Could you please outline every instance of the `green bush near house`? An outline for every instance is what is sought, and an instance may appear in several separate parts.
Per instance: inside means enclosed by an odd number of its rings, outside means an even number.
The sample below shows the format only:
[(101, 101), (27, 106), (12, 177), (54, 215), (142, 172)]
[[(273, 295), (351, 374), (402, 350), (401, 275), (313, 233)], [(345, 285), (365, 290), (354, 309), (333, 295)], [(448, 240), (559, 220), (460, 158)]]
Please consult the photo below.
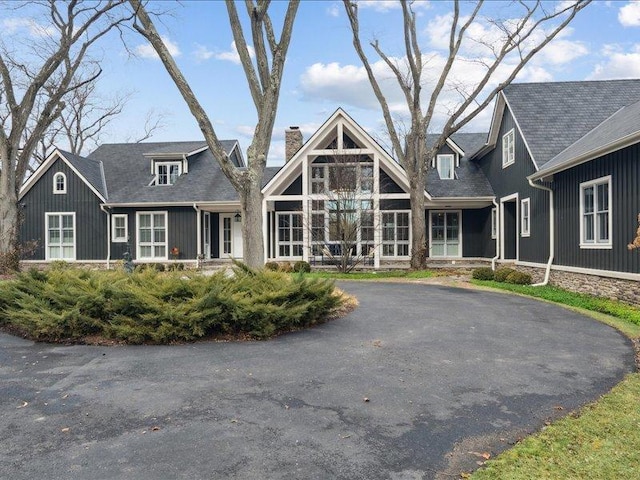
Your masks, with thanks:
[(308, 273), (311, 271), (311, 267), (309, 263), (305, 261), (296, 261), (293, 266), (293, 272), (299, 272)]
[(498, 282), (505, 282), (508, 276), (513, 273), (517, 271), (516, 270), (511, 268), (505, 267), (501, 268), (498, 268), (494, 273), (494, 280)]
[(472, 271), (472, 278), (478, 280), (494, 280), (494, 272), (491, 268), (487, 267), (480, 267), (482, 268), (477, 268)]
[(506, 276), (505, 281), (507, 283), (522, 285), (529, 285), (532, 283), (532, 279), (531, 275), (526, 273), (517, 271), (513, 271)]
[(223, 272), (207, 277), (194, 272), (173, 272), (161, 273), (150, 267), (129, 275), (121, 271), (93, 271), (71, 268), (42, 271), (33, 270), (19, 274), (16, 279), (0, 283), (0, 326), (34, 340), (83, 342), (89, 336), (135, 344), (193, 341), (199, 338), (226, 335), (265, 338), (280, 332), (309, 326), (322, 320), (342, 303), (342, 297), (335, 293), (333, 281), (293, 276), (267, 270), (255, 271), (238, 264), (231, 276)]

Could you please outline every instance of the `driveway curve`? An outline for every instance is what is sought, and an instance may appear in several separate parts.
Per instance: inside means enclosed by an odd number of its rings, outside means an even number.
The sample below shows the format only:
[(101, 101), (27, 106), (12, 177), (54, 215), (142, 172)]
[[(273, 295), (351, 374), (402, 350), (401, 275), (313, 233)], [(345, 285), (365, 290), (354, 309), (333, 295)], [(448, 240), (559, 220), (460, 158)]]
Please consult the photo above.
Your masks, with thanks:
[(435, 479), (475, 468), (481, 452), (496, 453), (548, 421), (597, 398), (634, 369), (632, 345), (614, 329), (557, 306), (525, 298), (491, 292), (418, 284), (344, 282), (339, 285), (359, 298), (360, 306), (346, 317), (314, 328), (263, 342), (227, 343), (206, 342), (175, 346), (103, 347), (37, 344), (0, 334), (0, 479), (170, 479)]

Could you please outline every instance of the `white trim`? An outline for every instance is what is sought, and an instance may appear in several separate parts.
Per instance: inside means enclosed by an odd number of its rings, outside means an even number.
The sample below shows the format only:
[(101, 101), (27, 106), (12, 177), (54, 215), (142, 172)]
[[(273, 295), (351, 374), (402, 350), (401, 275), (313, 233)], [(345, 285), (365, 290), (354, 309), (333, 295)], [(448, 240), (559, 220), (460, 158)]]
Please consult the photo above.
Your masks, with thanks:
[[(111, 240), (114, 243), (122, 243), (128, 241), (128, 214), (111, 214), (112, 223), (111, 224), (112, 235)], [(124, 224), (125, 232), (124, 237), (116, 237), (116, 218), (124, 218), (125, 223)]]
[(495, 206), (491, 210), (491, 239), (493, 240), (497, 239), (498, 233), (498, 210)]
[[(530, 198), (526, 198), (521, 200), (520, 201), (520, 218), (521, 216), (520, 225), (521, 229), (520, 230), (520, 237), (529, 237), (531, 230), (531, 205)], [(527, 207), (527, 215), (525, 216), (525, 204)], [(526, 228), (525, 230), (525, 223), (524, 221), (526, 217), (527, 221)]]
[[(53, 176), (53, 194), (66, 194), (67, 192), (67, 178), (65, 173), (60, 171), (57, 171)], [(57, 190), (57, 179), (60, 175), (61, 176), (63, 180), (63, 186), (62, 190)]]
[(519, 225), (519, 213), (518, 202), (519, 194), (515, 193), (510, 195), (500, 198), (500, 212), (499, 221), (500, 235), (499, 233), (500, 241), (500, 258), (505, 260), (505, 233), (504, 229), (505, 225), (504, 216), (504, 203), (514, 201), (516, 207), (515, 210), (516, 223), (515, 230), (515, 242), (516, 246), (515, 259), (506, 259), (509, 260), (519, 260), (519, 245), (518, 234), (520, 226)]
[[(171, 166), (178, 166), (178, 174), (176, 180), (182, 175), (184, 169), (182, 160), (176, 160), (174, 161), (154, 161), (154, 173), (155, 177), (153, 185), (158, 186), (171, 186), (175, 184), (175, 182), (171, 183)], [(159, 183), (160, 174), (158, 168), (162, 166), (167, 166), (166, 178), (167, 176), (167, 183)]]
[[(45, 226), (44, 230), (45, 240), (45, 261), (63, 260), (64, 261), (75, 261), (77, 257), (77, 241), (76, 243), (77, 233), (76, 212), (45, 212), (44, 218)], [(62, 216), (68, 216), (72, 216), (73, 222), (73, 258), (65, 259), (67, 258), (51, 258), (49, 254), (49, 225), (48, 218), (54, 216), (58, 216), (60, 220), (60, 232), (62, 229)], [(59, 246), (62, 250), (63, 246), (62, 241), (63, 237), (61, 232)]]
[[(380, 226), (380, 231), (381, 235), (380, 242), (380, 257), (386, 259), (409, 259), (411, 256), (412, 236), (411, 221), (411, 210), (380, 210), (380, 217), (381, 221)], [(398, 214), (406, 214), (408, 215), (408, 255), (397, 255), (398, 245), (403, 245), (407, 244), (407, 241), (403, 240), (399, 241), (397, 237), (397, 230), (398, 226), (397, 217)], [(384, 244), (390, 245), (392, 242), (388, 240), (384, 241), (384, 229), (385, 227), (382, 220), (385, 214), (394, 214), (394, 239), (393, 241), (395, 255), (384, 255)]]
[[(299, 260), (304, 257), (305, 247), (305, 230), (308, 230), (303, 226), (305, 225), (303, 212), (299, 211), (277, 211), (275, 217), (275, 259), (292, 259)], [(290, 222), (288, 227), (290, 235), (290, 240), (286, 242), (282, 241), (282, 245), (288, 245), (290, 248), (290, 255), (286, 256), (284, 255), (280, 255), (280, 250), (279, 248), (281, 243), (280, 236), (279, 218), (282, 216), (288, 216), (290, 220), (293, 215), (299, 215), (301, 223), (300, 228), (303, 234), (303, 240), (294, 242), (293, 237), (293, 227)], [(302, 249), (303, 255), (292, 255), (294, 245), (299, 245)]]
[[(612, 229), (613, 210), (612, 199), (612, 176), (608, 175), (599, 178), (584, 182), (579, 184), (579, 243), (580, 249), (612, 249), (613, 245), (612, 238), (613, 234)], [(597, 203), (597, 186), (607, 184), (608, 188), (608, 200), (607, 219), (608, 237), (607, 241), (601, 242), (598, 241), (598, 231), (599, 231)], [(593, 242), (586, 242), (584, 239), (584, 196), (583, 194), (584, 188), (594, 187), (593, 192), (594, 211), (592, 212), (594, 223), (593, 221), (594, 237)]]
[(502, 168), (505, 168), (515, 163), (515, 129), (513, 128), (508, 131), (502, 136), (501, 148), (502, 152)]
[[(168, 245), (168, 235), (169, 231), (168, 224), (168, 211), (136, 211), (136, 259), (142, 261), (152, 260), (167, 261), (169, 252)], [(151, 242), (146, 242), (142, 245), (140, 239), (140, 215), (150, 215), (152, 220), (151, 223)], [(154, 224), (153, 219), (154, 215), (164, 215), (165, 221), (164, 220), (165, 242), (155, 242), (153, 238), (154, 228)], [(165, 253), (164, 257), (158, 257), (154, 256), (148, 257), (143, 257), (140, 252), (141, 246), (149, 246), (152, 248), (152, 254), (156, 246), (165, 246)]]
[[(563, 265), (553, 264), (551, 267), (552, 270), (596, 276), (625, 280), (640, 281), (640, 273), (620, 272), (616, 271), (593, 269), (582, 267), (565, 266)], [(518, 261), (514, 264), (522, 266), (545, 269), (547, 264), (543, 264), (531, 262), (522, 262)]]
[[(143, 202), (121, 203), (104, 203), (104, 206), (112, 208), (121, 207), (158, 207), (181, 206), (193, 206), (195, 202), (186, 202)], [(202, 202), (196, 202), (196, 204), (199, 208), (210, 207), (216, 207), (229, 209), (229, 212), (241, 209), (240, 208), (240, 201), (236, 202), (222, 201), (218, 202), (214, 201), (206, 201)]]

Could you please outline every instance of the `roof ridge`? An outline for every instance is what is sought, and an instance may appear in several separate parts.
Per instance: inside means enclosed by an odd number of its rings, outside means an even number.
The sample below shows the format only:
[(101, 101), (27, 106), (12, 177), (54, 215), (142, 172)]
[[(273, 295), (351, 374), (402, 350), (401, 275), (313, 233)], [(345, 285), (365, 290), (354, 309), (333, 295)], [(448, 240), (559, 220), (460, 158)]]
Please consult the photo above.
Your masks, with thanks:
[(640, 82), (640, 78), (626, 78), (622, 79), (613, 79), (591, 80), (562, 80), (558, 81), (538, 82), (514, 82), (506, 86), (508, 87), (514, 86), (543, 85), (549, 85), (572, 84), (588, 84), (603, 83), (626, 82)]

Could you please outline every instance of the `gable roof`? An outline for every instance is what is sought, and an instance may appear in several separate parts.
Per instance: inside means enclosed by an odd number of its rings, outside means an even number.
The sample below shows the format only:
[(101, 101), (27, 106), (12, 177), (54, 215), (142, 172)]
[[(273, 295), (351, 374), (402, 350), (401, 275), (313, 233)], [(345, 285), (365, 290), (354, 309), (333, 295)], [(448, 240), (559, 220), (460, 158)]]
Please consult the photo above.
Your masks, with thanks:
[(55, 149), (26, 181), (20, 189), (19, 199), (23, 197), (37, 182), (42, 176), (53, 164), (58, 158), (66, 163), (73, 172), (104, 202), (108, 198), (107, 188), (104, 175), (103, 166), (100, 161), (76, 155), (60, 149)]
[(554, 173), (558, 172), (636, 143), (640, 142), (640, 101), (619, 110), (581, 138), (557, 155), (535, 174), (530, 178), (537, 179), (552, 175)]
[[(208, 148), (201, 149), (207, 144), (200, 142), (175, 142), (104, 144), (90, 154), (89, 158), (103, 163), (106, 182), (109, 186), (109, 204), (156, 203), (231, 202), (238, 201), (238, 196), (234, 188), (222, 171), (217, 161)], [(190, 152), (188, 173), (181, 175), (173, 185), (150, 186), (154, 177), (150, 169), (149, 156), (155, 152), (167, 154)], [(222, 141), (228, 155), (239, 145), (236, 140)], [(199, 154), (191, 152), (199, 150)]]
[[(455, 168), (456, 179), (450, 180), (440, 178), (436, 168), (428, 168), (426, 180), (426, 191), (434, 198), (460, 198), (483, 197), (493, 197), (494, 193), (490, 184), (483, 172), (478, 165), (470, 160), (486, 143), (488, 133), (472, 133), (456, 132), (448, 140), (456, 145), (463, 153), (460, 158), (459, 167)], [(437, 134), (429, 134), (426, 141), (432, 143), (440, 136)]]
[[(554, 157), (581, 138), (623, 107), (640, 100), (640, 79), (635, 79), (623, 80), (557, 82), (537, 83), (513, 83), (505, 88), (498, 100), (502, 97), (515, 119), (537, 169), (541, 169)], [(501, 110), (496, 107), (496, 116)]]

